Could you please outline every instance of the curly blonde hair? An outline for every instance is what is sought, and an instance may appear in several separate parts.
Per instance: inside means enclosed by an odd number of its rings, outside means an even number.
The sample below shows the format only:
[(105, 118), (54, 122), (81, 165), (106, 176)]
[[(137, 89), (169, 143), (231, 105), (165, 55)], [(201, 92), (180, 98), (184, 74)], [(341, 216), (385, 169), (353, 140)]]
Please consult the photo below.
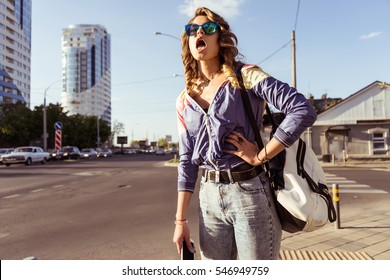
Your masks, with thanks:
[[(205, 7), (201, 7), (196, 10), (193, 18), (187, 23), (192, 23), (197, 16), (206, 16), (211, 21), (219, 24), (218, 40), (219, 46), (219, 57), (222, 71), (233, 86), (240, 87), (234, 70), (236, 66), (244, 64), (238, 59), (242, 57), (237, 48), (238, 40), (236, 36), (231, 30), (229, 24), (219, 15)], [(199, 78), (199, 70), (197, 61), (195, 60), (190, 51), (189, 44), (189, 38), (184, 31), (181, 36), (182, 53), (181, 54), (184, 67), (185, 82), (190, 95), (192, 95), (192, 89), (194, 88), (196, 80)]]

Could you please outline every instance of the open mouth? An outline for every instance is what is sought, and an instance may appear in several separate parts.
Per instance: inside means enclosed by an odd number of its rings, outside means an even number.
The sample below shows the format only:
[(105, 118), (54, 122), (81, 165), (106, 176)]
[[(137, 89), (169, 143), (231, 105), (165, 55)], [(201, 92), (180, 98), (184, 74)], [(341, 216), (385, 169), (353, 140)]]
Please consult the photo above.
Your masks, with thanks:
[(204, 40), (200, 38), (200, 40), (199, 38), (196, 42), (196, 49), (199, 50), (204, 50), (206, 47), (207, 46), (205, 41)]

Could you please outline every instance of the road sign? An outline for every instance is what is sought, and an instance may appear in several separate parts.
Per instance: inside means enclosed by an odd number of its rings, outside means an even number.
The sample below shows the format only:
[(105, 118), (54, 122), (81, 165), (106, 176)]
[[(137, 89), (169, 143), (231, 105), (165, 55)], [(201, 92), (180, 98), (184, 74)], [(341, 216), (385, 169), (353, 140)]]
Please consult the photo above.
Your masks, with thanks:
[(54, 126), (55, 130), (62, 130), (63, 128), (63, 123), (59, 121), (55, 122)]
[(57, 129), (55, 132), (55, 150), (60, 150), (62, 146), (62, 130)]
[(118, 136), (117, 139), (117, 143), (120, 144), (127, 144), (128, 140), (128, 137), (126, 136)]

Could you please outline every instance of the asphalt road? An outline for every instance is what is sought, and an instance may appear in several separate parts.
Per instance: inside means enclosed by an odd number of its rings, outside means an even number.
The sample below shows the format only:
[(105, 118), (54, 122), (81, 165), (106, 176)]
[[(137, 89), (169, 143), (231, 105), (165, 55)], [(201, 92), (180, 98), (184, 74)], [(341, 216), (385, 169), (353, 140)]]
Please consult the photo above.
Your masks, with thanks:
[(100, 159), (88, 161), (58, 162), (44, 165), (0, 167), (0, 259), (22, 259), (28, 256), (35, 256), (39, 259), (179, 259), (172, 242), (173, 224), (176, 207), (176, 184), (177, 172), (175, 167), (164, 167), (163, 163), (173, 156), (144, 155), (146, 156), (119, 156), (108, 159)]
[[(29, 256), (50, 260), (89, 259), (115, 260), (164, 259), (170, 260), (179, 259), (174, 245), (171, 240), (174, 228), (173, 222), (176, 209), (176, 183), (177, 173), (176, 168), (163, 165), (172, 156), (140, 155), (130, 155), (103, 159), (47, 163), (47, 165), (33, 165), (29, 166), (17, 165), (9, 167), (0, 166), (0, 259), (22, 259)], [(351, 215), (380, 203), (389, 203), (390, 188), (388, 181), (389, 171), (357, 168), (325, 168), (330, 185), (335, 182), (340, 183), (343, 215)], [(190, 228), (197, 245), (197, 199), (193, 199), (189, 213)]]

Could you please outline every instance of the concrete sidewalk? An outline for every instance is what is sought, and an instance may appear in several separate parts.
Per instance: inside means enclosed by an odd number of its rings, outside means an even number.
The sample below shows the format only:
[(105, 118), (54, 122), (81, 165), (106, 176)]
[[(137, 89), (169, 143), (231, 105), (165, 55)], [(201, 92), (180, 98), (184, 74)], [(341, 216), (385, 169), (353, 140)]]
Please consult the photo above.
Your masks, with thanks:
[[(350, 254), (357, 258), (363, 256), (362, 258), (367, 259), (371, 258), (375, 260), (390, 260), (390, 197), (388, 205), (376, 205), (373, 207), (367, 207), (363, 209), (356, 209), (348, 208), (341, 212), (340, 228), (338, 230), (335, 225), (330, 223), (322, 228), (313, 232), (303, 232), (292, 234), (283, 232), (281, 253), (293, 252), (292, 259), (297, 259), (303, 251), (304, 259), (312, 259), (313, 254), (306, 254), (306, 252), (322, 252), (331, 253), (336, 252), (342, 256), (346, 256)], [(369, 162), (365, 161), (355, 161), (346, 163), (322, 163), (325, 170), (332, 167), (359, 167), (390, 170), (390, 161)], [(299, 253), (299, 255), (293, 253), (295, 252)], [(331, 256), (336, 254), (327, 254)], [(390, 193), (385, 195), (390, 196)]]
[(378, 260), (390, 260), (390, 207), (378, 209), (370, 211), (366, 211), (357, 215), (351, 215), (345, 216), (344, 212), (340, 229), (335, 229), (334, 224), (329, 224), (320, 229), (313, 232), (303, 232), (292, 234), (283, 232), (282, 243), (281, 250), (335, 252), (364, 252), (373, 259)]

